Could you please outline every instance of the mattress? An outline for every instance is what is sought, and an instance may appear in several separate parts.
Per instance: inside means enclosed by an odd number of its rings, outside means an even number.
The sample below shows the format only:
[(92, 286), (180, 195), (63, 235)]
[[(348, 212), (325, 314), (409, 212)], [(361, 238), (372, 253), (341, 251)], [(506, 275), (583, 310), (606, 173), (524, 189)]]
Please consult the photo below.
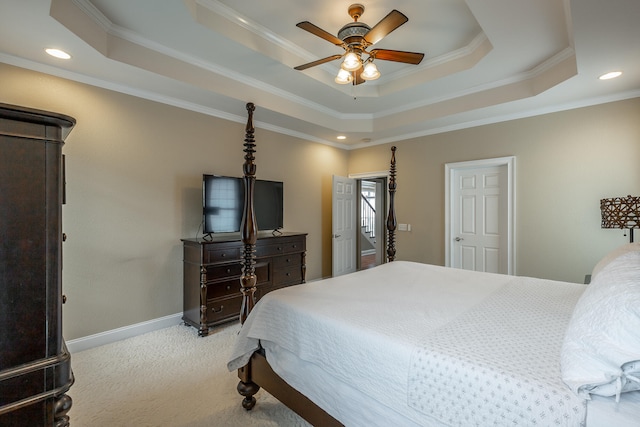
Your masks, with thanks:
[(267, 359), (276, 373), (345, 425), (418, 426), (509, 424), (514, 425), (579, 425), (588, 420), (590, 427), (599, 425), (590, 422), (594, 413), (615, 416), (613, 400), (592, 401), (590, 406), (570, 392), (560, 379), (559, 362), (562, 338), (576, 301), (585, 289), (584, 285), (467, 271), (410, 262), (396, 261), (372, 269), (275, 291), (262, 298), (244, 324), (230, 358), (229, 369), (236, 369), (246, 364), (251, 353), (261, 346), (265, 348)]

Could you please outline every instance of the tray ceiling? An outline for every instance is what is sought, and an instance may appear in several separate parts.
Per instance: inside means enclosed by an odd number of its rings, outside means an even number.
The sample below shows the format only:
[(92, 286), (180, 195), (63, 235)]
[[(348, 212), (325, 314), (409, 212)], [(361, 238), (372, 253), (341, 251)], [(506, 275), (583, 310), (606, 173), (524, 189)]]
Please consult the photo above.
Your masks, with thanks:
[[(426, 53), (419, 66), (376, 60), (381, 78), (356, 86), (335, 84), (339, 60), (300, 72), (294, 66), (343, 52), (341, 48), (294, 26), (305, 19), (333, 34), (351, 20), (346, 10), (351, 2), (337, 1), (256, 2), (249, 0), (178, 0), (159, 2), (152, 0), (28, 0), (9, 2), (0, 15), (0, 61), (241, 122), (246, 119), (245, 102), (256, 103), (255, 126), (317, 142), (348, 148), (396, 141), (461, 128), (640, 96), (640, 56), (636, 47), (640, 37), (640, 3), (635, 0), (598, 1), (426, 0), (369, 1), (360, 20), (372, 26), (395, 8), (410, 19), (374, 47)], [(43, 56), (43, 48), (53, 46), (69, 51), (73, 59), (65, 62)], [(598, 81), (599, 74), (615, 69), (625, 73), (613, 81)], [(337, 142), (338, 133), (347, 137)]]

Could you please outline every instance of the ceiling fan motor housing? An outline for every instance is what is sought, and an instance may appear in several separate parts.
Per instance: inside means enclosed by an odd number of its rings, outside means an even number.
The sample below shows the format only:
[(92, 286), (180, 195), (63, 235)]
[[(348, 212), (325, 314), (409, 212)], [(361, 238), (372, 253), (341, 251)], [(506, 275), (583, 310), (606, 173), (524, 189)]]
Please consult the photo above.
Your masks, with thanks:
[(363, 37), (372, 29), (367, 24), (360, 22), (352, 22), (347, 24), (340, 29), (338, 33), (338, 38), (348, 45), (353, 46), (357, 46), (365, 49)]
[(362, 22), (357, 22), (364, 12), (365, 7), (361, 4), (352, 4), (347, 11), (354, 21), (343, 26), (338, 32), (337, 36), (346, 44), (354, 48), (362, 50), (366, 48), (364, 37), (371, 29), (368, 25)]

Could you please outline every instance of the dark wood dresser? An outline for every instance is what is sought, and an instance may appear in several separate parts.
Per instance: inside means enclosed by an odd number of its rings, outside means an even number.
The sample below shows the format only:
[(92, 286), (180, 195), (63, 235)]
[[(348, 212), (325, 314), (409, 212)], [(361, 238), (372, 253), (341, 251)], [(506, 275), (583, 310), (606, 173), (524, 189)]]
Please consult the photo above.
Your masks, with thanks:
[(62, 336), (62, 208), (64, 189), (62, 144), (76, 122), (73, 118), (59, 114), (4, 104), (0, 104), (0, 426), (69, 426), (68, 413), (72, 401), (66, 394), (73, 381), (69, 355)]
[[(198, 327), (200, 337), (208, 335), (210, 327), (239, 318), (242, 299), (240, 289), (242, 243), (238, 237), (222, 237), (214, 235), (211, 240), (191, 239), (182, 239), (184, 252), (183, 265), (184, 304), (183, 319), (187, 324)], [(305, 282), (306, 266), (305, 262), (306, 252), (306, 233), (284, 233), (278, 236), (266, 235), (258, 238), (256, 245), (256, 266), (257, 288), (255, 294), (256, 303), (262, 295), (276, 289)]]

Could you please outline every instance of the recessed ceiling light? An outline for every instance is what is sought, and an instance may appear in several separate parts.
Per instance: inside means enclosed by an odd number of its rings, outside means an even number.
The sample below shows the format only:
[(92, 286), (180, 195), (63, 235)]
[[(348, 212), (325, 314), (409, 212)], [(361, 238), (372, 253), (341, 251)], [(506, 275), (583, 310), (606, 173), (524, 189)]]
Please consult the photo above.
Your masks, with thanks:
[(340, 135), (336, 137), (338, 140), (345, 140), (346, 138), (346, 136), (342, 135)]
[(620, 71), (612, 71), (614, 72), (609, 72), (604, 74), (599, 77), (600, 80), (606, 80), (615, 78), (621, 75), (623, 73)]
[(45, 52), (52, 56), (61, 59), (70, 59), (71, 55), (61, 50), (52, 48), (48, 48), (44, 50), (47, 51)]

